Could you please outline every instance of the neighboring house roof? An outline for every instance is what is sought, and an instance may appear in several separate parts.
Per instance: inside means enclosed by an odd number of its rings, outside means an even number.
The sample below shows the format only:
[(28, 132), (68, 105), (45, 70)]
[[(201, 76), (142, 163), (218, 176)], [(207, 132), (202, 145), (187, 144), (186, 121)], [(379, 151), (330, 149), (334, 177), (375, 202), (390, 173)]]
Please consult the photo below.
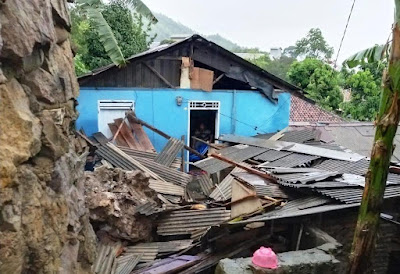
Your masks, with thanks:
[[(312, 101), (304, 96), (304, 92), (299, 88), (272, 74), (246, 60), (199, 35), (194, 35), (169, 45), (161, 45), (130, 57), (128, 65), (124, 68), (119, 69), (113, 64), (99, 68), (87, 74), (83, 75), (78, 79), (81, 86), (104, 87), (163, 87), (163, 84), (170, 83), (167, 87), (179, 87), (180, 64), (179, 61), (183, 56), (192, 58), (196, 66), (212, 70), (221, 87), (225, 88), (229, 87), (229, 83), (236, 83), (244, 89), (257, 89), (267, 96), (270, 100), (276, 102), (278, 98), (274, 91), (279, 90), (292, 93), (293, 95), (301, 97), (305, 100)], [(158, 79), (152, 78), (154, 73), (160, 75), (164, 78), (162, 83), (154, 83)], [(150, 75), (143, 75), (148, 72)]]
[[(320, 140), (326, 143), (333, 143), (349, 149), (366, 157), (370, 157), (371, 151), (373, 145), (375, 130), (374, 124), (371, 122), (348, 122), (324, 124), (301, 122), (297, 123), (291, 123), (290, 128), (292, 130), (299, 130), (309, 128), (318, 129), (321, 133)], [(400, 131), (398, 130), (394, 140), (396, 147), (393, 152), (392, 161), (400, 162)]]
[(298, 97), (292, 96), (291, 95), (290, 116), (290, 122), (324, 122), (322, 123), (331, 122), (344, 122), (345, 120), (339, 116), (333, 113), (323, 109), (315, 104), (309, 102)]

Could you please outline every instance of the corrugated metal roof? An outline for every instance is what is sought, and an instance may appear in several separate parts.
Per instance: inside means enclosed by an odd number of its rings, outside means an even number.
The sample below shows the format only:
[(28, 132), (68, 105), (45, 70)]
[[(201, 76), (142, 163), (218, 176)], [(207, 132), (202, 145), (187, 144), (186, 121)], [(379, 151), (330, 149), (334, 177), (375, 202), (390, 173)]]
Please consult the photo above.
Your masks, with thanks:
[[(146, 158), (152, 160), (154, 160), (157, 155), (157, 153), (153, 152), (149, 152), (132, 149), (124, 147), (118, 146), (118, 148), (125, 152), (127, 154), (136, 158), (138, 157), (142, 158)], [(179, 168), (181, 165), (181, 158), (175, 158), (170, 166), (172, 168)]]
[(307, 141), (314, 140), (316, 139), (318, 135), (318, 131), (314, 129), (300, 129), (302, 130), (297, 130), (289, 131), (285, 132), (283, 136), (278, 140), (282, 141), (299, 143), (303, 143)]
[(206, 196), (209, 196), (211, 193), (214, 187), (214, 184), (210, 178), (208, 174), (202, 174), (197, 176), (194, 178), (198, 181), (202, 191)]
[(324, 171), (320, 171), (322, 172), (301, 173), (281, 174), (272, 174), (270, 175), (276, 178), (278, 183), (281, 182), (295, 184), (306, 184), (312, 182), (316, 182), (321, 181), (340, 175), (340, 173), (334, 172)]
[(315, 165), (315, 169), (316, 168), (329, 171), (336, 171), (342, 173), (348, 173), (358, 175), (365, 175), (367, 171), (369, 165), (369, 161), (367, 159), (363, 159), (356, 162), (352, 162), (336, 160), (332, 159), (327, 159), (322, 162), (322, 163)]
[(158, 213), (162, 211), (162, 208), (155, 203), (149, 201), (145, 203), (140, 205), (135, 208), (136, 212), (138, 212), (143, 215), (148, 216), (149, 216), (153, 214)]
[(151, 179), (149, 181), (149, 187), (153, 189), (157, 192), (161, 194), (165, 194), (183, 197), (184, 195), (184, 188), (182, 187), (168, 182)]
[(180, 140), (171, 137), (165, 146), (159, 154), (155, 157), (154, 161), (157, 163), (167, 166), (171, 166), (171, 165), (179, 152), (181, 151), (184, 146), (183, 142)]
[[(318, 197), (307, 197), (290, 201), (281, 208), (263, 214), (258, 216), (253, 217), (243, 221), (235, 222), (230, 223), (233, 224), (244, 224), (254, 222), (265, 221), (295, 217), (297, 217), (325, 212), (344, 209), (358, 206), (360, 204), (346, 204), (330, 203), (326, 198)], [(320, 204), (317, 206), (311, 207), (309, 206), (313, 204)]]
[(184, 235), (191, 234), (199, 229), (206, 228), (217, 225), (229, 220), (230, 216), (230, 210), (227, 210), (223, 207), (219, 208), (216, 208), (204, 210), (184, 210), (174, 211), (167, 214), (159, 220), (157, 230), (158, 235)]
[[(244, 172), (244, 170), (238, 167), (235, 167), (231, 172), (231, 173), (226, 176), (220, 183), (216, 185), (214, 190), (210, 195), (209, 197), (217, 201), (225, 201), (231, 199), (232, 195), (231, 190), (231, 185), (233, 180), (235, 180), (233, 176), (231, 175), (234, 173), (240, 172)], [(244, 166), (250, 167), (251, 165), (242, 162), (241, 165), (246, 165)]]
[(299, 166), (302, 167), (309, 166), (311, 163), (313, 161), (320, 158), (319, 156), (310, 155), (295, 153), (290, 153), (292, 154), (283, 157), (277, 160), (273, 161), (268, 164), (269, 166), (282, 167), (295, 167)]
[[(244, 161), (262, 153), (266, 151), (266, 149), (245, 145), (237, 145), (222, 149), (218, 153), (225, 157), (226, 157), (236, 162)], [(231, 166), (230, 164), (214, 158), (209, 158), (202, 160), (193, 164), (197, 167), (208, 172), (210, 174), (212, 174), (222, 170)]]
[(254, 186), (257, 195), (260, 196), (266, 196), (274, 198), (288, 198), (288, 196), (283, 189), (280, 188), (280, 186), (256, 175), (247, 173), (245, 172), (242, 172), (238, 173), (232, 173), (234, 177), (235, 177), (253, 186)]
[[(315, 189), (315, 191), (321, 194), (336, 200), (343, 202), (347, 204), (360, 203), (362, 198), (363, 192), (363, 188), (359, 187), (360, 188), (351, 188), (329, 189)], [(400, 196), (400, 185), (391, 185), (386, 187), (384, 198), (386, 199)]]
[(131, 255), (121, 256), (116, 259), (116, 269), (114, 273), (119, 274), (130, 274), (137, 264), (139, 263), (140, 259), (141, 256), (139, 255), (129, 254)]
[(253, 158), (256, 160), (259, 161), (271, 162), (292, 154), (292, 152), (284, 151), (271, 150), (273, 149), (269, 150), (267, 150), (267, 151)]
[(148, 159), (142, 158), (137, 157), (139, 158), (131, 157), (133, 158), (152, 171), (157, 174), (164, 180), (168, 182), (170, 182), (183, 187), (187, 185), (192, 179), (191, 175), (172, 168), (164, 166), (165, 165), (160, 164)]
[(138, 244), (138, 245), (126, 247), (124, 254), (125, 255), (134, 255), (141, 256), (140, 258), (140, 262), (151, 262), (155, 260), (159, 251), (159, 249), (157, 245), (150, 246), (146, 244)]

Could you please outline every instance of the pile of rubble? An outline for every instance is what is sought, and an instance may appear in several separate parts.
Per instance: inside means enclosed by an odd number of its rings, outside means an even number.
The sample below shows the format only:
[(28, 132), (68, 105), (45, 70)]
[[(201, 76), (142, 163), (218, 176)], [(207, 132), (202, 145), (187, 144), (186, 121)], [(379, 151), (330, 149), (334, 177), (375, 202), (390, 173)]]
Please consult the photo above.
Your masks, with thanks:
[[(177, 157), (186, 146), (180, 141), (171, 137), (162, 151), (157, 155), (150, 146), (137, 148), (147, 137), (141, 127), (140, 121), (132, 116), (126, 122), (124, 118), (113, 131), (115, 144), (98, 132), (90, 138), (81, 135), (94, 149), (97, 158), (95, 171), (85, 176), (86, 202), (90, 211), (90, 217), (95, 230), (109, 236), (107, 241), (102, 240), (94, 269), (95, 273), (196, 273), (213, 270), (222, 258), (250, 256), (259, 246), (266, 245), (272, 247), (276, 253), (301, 249), (304, 244), (303, 221), (296, 220), (295, 224), (288, 222), (290, 218), (309, 218), (324, 213), (357, 208), (361, 200), (364, 178), (368, 165), (368, 159), (334, 144), (324, 142), (317, 130), (307, 130), (249, 137), (226, 135), (219, 138), (224, 144), (212, 144), (209, 153), (209, 157), (191, 164), (189, 174), (179, 169), (181, 159)], [(400, 197), (400, 174), (390, 173), (385, 198)], [(165, 137), (170, 137), (162, 132), (158, 132)]]

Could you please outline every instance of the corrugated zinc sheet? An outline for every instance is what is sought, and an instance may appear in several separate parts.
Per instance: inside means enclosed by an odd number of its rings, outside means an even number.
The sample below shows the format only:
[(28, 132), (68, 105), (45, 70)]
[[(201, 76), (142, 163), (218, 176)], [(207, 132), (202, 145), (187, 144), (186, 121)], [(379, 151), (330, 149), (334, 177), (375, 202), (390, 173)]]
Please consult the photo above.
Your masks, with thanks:
[(164, 236), (171, 235), (190, 235), (194, 232), (199, 230), (203, 228), (206, 228), (217, 225), (229, 220), (230, 216), (230, 210), (226, 210), (223, 206), (223, 208), (216, 208), (204, 210), (184, 210), (174, 211), (167, 214), (159, 220), (157, 229), (157, 233)]
[(149, 187), (156, 191), (156, 192), (161, 194), (165, 194), (183, 197), (184, 195), (184, 188), (182, 187), (168, 182), (151, 179), (149, 181)]
[[(127, 154), (134, 157), (146, 158), (152, 160), (154, 160), (157, 155), (157, 153), (153, 152), (149, 152), (137, 150), (119, 146), (118, 148), (125, 152)], [(181, 165), (181, 158), (175, 158), (170, 166), (172, 168), (179, 168)]]
[(365, 175), (367, 171), (369, 165), (369, 161), (367, 159), (363, 159), (356, 162), (352, 162), (336, 160), (332, 159), (329, 159), (325, 160), (321, 163), (315, 166), (315, 168), (331, 171), (336, 171), (342, 173), (348, 173), (358, 175)]
[(182, 141), (179, 140), (171, 137), (165, 146), (159, 154), (155, 157), (154, 161), (157, 163), (167, 166), (171, 166), (171, 165), (176, 158), (177, 154), (181, 151), (184, 145)]
[(306, 184), (312, 182), (316, 182), (326, 180), (326, 179), (338, 176), (340, 174), (336, 172), (322, 171), (320, 172), (303, 173), (281, 174), (272, 174), (270, 175), (276, 178), (278, 183), (280, 182), (296, 184)]
[(138, 212), (143, 215), (148, 216), (152, 215), (153, 214), (158, 213), (162, 211), (162, 207), (161, 209), (156, 203), (152, 202), (149, 201), (145, 203), (140, 205), (135, 208), (136, 212)]
[(271, 162), (292, 154), (292, 152), (284, 151), (271, 150), (273, 149), (269, 150), (267, 150), (267, 151), (253, 158), (256, 160), (259, 161)]
[(317, 130), (313, 129), (304, 129), (300, 130), (296, 130), (285, 132), (283, 136), (278, 140), (282, 141), (299, 143), (303, 143), (307, 141), (314, 140), (317, 138), (318, 134)]
[(164, 180), (168, 182), (170, 182), (183, 187), (187, 185), (192, 179), (191, 175), (163, 165), (148, 159), (138, 157), (138, 158), (132, 157), (135, 159), (143, 165), (152, 171), (157, 174)]
[[(266, 221), (278, 219), (291, 218), (320, 213), (331, 211), (344, 209), (358, 206), (360, 204), (348, 204), (328, 203), (328, 200), (322, 197), (307, 197), (290, 201), (281, 208), (262, 214), (263, 215), (253, 217), (246, 220), (232, 223), (232, 224), (257, 222), (262, 221)], [(320, 204), (317, 206), (309, 207), (310, 204)]]
[[(225, 157), (230, 159), (236, 162), (244, 161), (262, 153), (266, 151), (267, 149), (260, 148), (246, 145), (236, 145), (236, 146), (225, 148), (220, 150), (219, 153)], [(222, 170), (231, 166), (230, 164), (214, 158), (209, 158), (202, 160), (193, 164), (197, 167), (208, 172), (210, 174), (212, 174)]]
[(154, 245), (155, 246), (150, 246), (146, 244), (137, 244), (139, 245), (125, 247), (127, 248), (126, 249), (124, 255), (134, 255), (141, 256), (140, 261), (141, 262), (150, 262), (154, 261), (157, 256), (159, 250), (158, 246)]
[[(235, 180), (233, 176), (231, 175), (234, 173), (240, 172), (244, 172), (244, 170), (238, 167), (235, 167), (232, 171), (232, 172), (227, 175), (220, 183), (216, 185), (214, 191), (211, 193), (209, 197), (217, 201), (225, 201), (231, 199), (232, 195), (231, 190), (231, 185), (233, 180)], [(250, 167), (250, 165), (245, 163), (239, 163), (241, 164)]]
[[(343, 202), (347, 204), (360, 203), (362, 198), (363, 192), (363, 188), (359, 187), (361, 188), (350, 188), (328, 189), (316, 189), (314, 190), (321, 194), (336, 200)], [(384, 198), (386, 199), (396, 197), (400, 197), (400, 185), (389, 185), (391, 186), (387, 186), (385, 191)]]
[(320, 158), (320, 157), (312, 155), (301, 154), (297, 153), (293, 153), (289, 155), (288, 155), (277, 160), (273, 161), (268, 164), (269, 166), (284, 167), (295, 167), (299, 166), (302, 167), (309, 166), (311, 162), (315, 160)]
[(194, 178), (198, 181), (202, 191), (205, 195), (209, 196), (211, 193), (214, 187), (214, 185), (208, 174), (203, 174), (198, 176), (197, 176)]
[(137, 264), (139, 263), (141, 255), (137, 255), (131, 254), (126, 256), (121, 256), (116, 259), (116, 269), (115, 273), (118, 274), (130, 274)]

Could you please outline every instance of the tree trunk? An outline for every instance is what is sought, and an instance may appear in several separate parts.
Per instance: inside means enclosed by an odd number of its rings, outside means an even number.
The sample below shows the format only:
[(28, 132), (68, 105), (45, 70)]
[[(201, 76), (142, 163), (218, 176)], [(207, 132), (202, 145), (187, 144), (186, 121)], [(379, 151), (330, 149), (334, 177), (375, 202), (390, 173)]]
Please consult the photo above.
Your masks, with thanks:
[(355, 231), (348, 269), (348, 273), (367, 273), (372, 272), (371, 264), (373, 257), (379, 224), (380, 213), (382, 207), (388, 172), (393, 149), (393, 139), (396, 133), (399, 120), (400, 100), (400, 19), (400, 0), (395, 0), (396, 8), (396, 17), (393, 29), (393, 36), (391, 53), (387, 72), (383, 75), (383, 91), (378, 115), (376, 121), (376, 128), (375, 139), (371, 155), (371, 162), (367, 173), (364, 191), (359, 213), (357, 224)]

